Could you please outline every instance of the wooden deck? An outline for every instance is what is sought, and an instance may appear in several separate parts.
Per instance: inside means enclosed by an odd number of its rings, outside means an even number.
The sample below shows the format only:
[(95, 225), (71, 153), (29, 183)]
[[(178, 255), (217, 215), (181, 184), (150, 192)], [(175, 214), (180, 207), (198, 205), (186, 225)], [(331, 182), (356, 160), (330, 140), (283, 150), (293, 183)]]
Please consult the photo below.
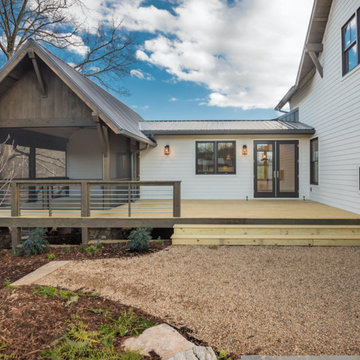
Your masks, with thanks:
[[(277, 244), (283, 239), (282, 244), (334, 244), (343, 244), (360, 245), (360, 215), (311, 201), (289, 200), (181, 200), (180, 182), (122, 182), (76, 181), (72, 180), (63, 182), (19, 181), (14, 182), (0, 210), (0, 227), (12, 227), (12, 238), (13, 246), (18, 242), (21, 227), (66, 227), (81, 228), (84, 244), (88, 241), (89, 228), (112, 228), (150, 226), (156, 228), (175, 228), (175, 243), (210, 244)], [(235, 233), (228, 237), (228, 226), (237, 226)], [(299, 234), (293, 231), (298, 226)], [(59, 194), (56, 186), (62, 190)]]
[[(174, 217), (171, 210), (172, 200), (138, 200), (132, 203), (133, 212), (129, 218), (126, 205), (119, 206), (108, 209), (91, 211), (90, 217), (82, 217), (80, 210), (73, 210), (53, 209), (50, 217), (48, 210), (22, 210), (20, 216), (11, 217), (10, 209), (0, 209), (0, 226), (4, 226), (10, 222), (29, 224), (34, 221), (43, 221), (47, 223), (53, 221), (57, 223), (68, 220), (73, 224), (77, 221), (81, 222), (90, 222), (96, 227), (99, 220), (101, 224), (108, 220), (113, 226), (118, 221), (120, 225), (131, 221), (149, 223), (153, 222), (172, 225), (176, 223), (198, 223), (202, 221), (213, 223), (242, 223), (243, 221), (251, 223), (270, 221), (289, 223), (296, 221), (304, 223), (331, 221), (344, 224), (347, 222), (360, 225), (360, 215), (312, 201), (287, 200), (181, 200), (181, 217)], [(163, 205), (158, 207), (157, 203)]]

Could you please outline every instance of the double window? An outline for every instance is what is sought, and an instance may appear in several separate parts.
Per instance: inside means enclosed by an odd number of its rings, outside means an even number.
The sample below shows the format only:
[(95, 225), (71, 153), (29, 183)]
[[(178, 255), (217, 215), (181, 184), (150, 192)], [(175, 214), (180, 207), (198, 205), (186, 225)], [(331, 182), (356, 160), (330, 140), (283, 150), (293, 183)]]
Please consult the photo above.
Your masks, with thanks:
[(236, 150), (235, 141), (197, 141), (196, 144), (196, 174), (236, 174)]
[(310, 140), (310, 183), (313, 185), (318, 185), (319, 181), (319, 160), (318, 156), (319, 150), (318, 138), (317, 138)]
[(349, 72), (357, 66), (360, 62), (360, 58), (359, 49), (360, 51), (359, 43), (359, 39), (360, 29), (359, 25), (360, 21), (360, 8), (342, 28), (342, 47), (343, 55), (342, 53), (343, 63), (343, 76)]

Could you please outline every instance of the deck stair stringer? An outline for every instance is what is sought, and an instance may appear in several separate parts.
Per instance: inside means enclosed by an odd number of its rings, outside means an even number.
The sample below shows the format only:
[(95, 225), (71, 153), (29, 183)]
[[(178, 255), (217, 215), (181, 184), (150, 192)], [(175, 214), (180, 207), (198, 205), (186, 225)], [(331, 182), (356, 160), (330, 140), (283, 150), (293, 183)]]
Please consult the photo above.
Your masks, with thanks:
[(172, 239), (173, 245), (276, 245), (319, 246), (360, 246), (360, 225), (258, 225), (239, 225), (185, 224), (175, 224)]

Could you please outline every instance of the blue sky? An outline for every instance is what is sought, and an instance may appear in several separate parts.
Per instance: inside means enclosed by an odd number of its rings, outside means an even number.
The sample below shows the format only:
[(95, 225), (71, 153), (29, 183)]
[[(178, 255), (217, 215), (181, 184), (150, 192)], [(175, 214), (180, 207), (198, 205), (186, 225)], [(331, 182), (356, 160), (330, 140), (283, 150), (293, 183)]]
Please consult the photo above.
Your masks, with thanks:
[(208, 119), (267, 119), (276, 117), (277, 113), (273, 109), (290, 87), (294, 84), (312, 8), (313, 0), (120, 0), (87, 0), (88, 11), (83, 14), (83, 21), (94, 27), (100, 20), (123, 19), (123, 26), (137, 38), (136, 63), (131, 71), (131, 76), (123, 79), (121, 84), (131, 92), (129, 96), (118, 97), (147, 120)]

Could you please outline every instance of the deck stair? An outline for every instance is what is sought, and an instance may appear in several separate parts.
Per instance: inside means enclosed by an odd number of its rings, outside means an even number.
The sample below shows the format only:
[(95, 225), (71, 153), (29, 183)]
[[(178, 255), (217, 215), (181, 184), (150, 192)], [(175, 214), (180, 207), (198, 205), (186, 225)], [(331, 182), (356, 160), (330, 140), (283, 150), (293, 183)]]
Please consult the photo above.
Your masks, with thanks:
[(178, 224), (174, 226), (174, 233), (172, 236), (172, 241), (173, 245), (287, 245), (310, 246), (360, 246), (360, 225), (255, 225), (194, 225), (196, 224), (186, 225)]

